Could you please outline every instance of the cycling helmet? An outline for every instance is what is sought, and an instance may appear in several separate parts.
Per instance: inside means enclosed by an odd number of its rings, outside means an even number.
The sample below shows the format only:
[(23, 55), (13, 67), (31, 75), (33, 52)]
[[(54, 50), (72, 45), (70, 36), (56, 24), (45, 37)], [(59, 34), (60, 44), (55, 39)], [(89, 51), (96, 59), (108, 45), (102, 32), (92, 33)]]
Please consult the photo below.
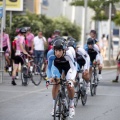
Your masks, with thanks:
[(75, 41), (68, 41), (67, 45), (68, 47), (73, 46), (71, 47), (76, 48), (76, 44)]
[(22, 28), (18, 31), (21, 33), (26, 33), (28, 31), (24, 28)]
[(60, 38), (55, 39), (53, 44), (53, 48), (58, 50), (63, 49), (64, 50), (65, 48), (65, 44), (64, 39), (59, 37)]
[(72, 38), (71, 36), (68, 36), (67, 39), (68, 40)]
[(60, 34), (61, 33), (60, 30), (56, 29), (54, 32), (54, 34)]
[(91, 38), (90, 37), (87, 41), (88, 46), (89, 45), (93, 45), (94, 43), (93, 39)]

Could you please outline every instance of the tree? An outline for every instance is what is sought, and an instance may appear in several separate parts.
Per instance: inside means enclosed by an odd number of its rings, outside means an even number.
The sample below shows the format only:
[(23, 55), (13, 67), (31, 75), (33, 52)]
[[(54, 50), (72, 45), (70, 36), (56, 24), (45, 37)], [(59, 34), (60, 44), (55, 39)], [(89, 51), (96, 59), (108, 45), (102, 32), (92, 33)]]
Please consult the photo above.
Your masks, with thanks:
[[(104, 0), (88, 0), (88, 7), (90, 7), (93, 11), (94, 9), (95, 15), (93, 18), (95, 20), (99, 20), (100, 21), (109, 19), (108, 18), (105, 13), (105, 7), (108, 7), (110, 2), (111, 3), (113, 4), (119, 2), (119, 0), (108, 0), (110, 1)], [(84, 1), (86, 0), (73, 0), (73, 2), (71, 2), (71, 5), (80, 6), (84, 6)]]
[(116, 25), (120, 26), (120, 11), (117, 11), (116, 15), (113, 20), (114, 21)]
[(32, 31), (36, 36), (39, 30), (42, 30), (43, 33), (46, 38), (50, 37), (55, 29), (60, 29), (63, 35), (64, 32), (68, 32), (68, 34), (72, 36), (78, 40), (79, 40), (80, 36), (80, 26), (79, 28), (76, 24), (72, 24), (67, 18), (60, 17), (53, 19), (46, 17), (48, 16), (42, 15), (37, 15), (33, 13), (27, 12), (27, 14), (25, 15), (13, 15), (13, 18), (11, 30), (9, 28), (9, 20), (10, 18), (8, 14), (7, 16), (6, 23), (7, 23), (6, 25), (7, 31), (10, 35), (11, 40), (13, 40), (16, 35), (15, 30), (17, 29), (15, 28), (27, 27), (31, 27)]

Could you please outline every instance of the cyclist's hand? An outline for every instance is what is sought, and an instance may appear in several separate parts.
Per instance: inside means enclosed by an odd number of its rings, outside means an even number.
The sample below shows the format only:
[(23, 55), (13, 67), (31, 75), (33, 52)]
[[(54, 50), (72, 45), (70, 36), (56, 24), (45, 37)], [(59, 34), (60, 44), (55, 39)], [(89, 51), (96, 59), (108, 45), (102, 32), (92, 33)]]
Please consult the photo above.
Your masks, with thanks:
[(47, 89), (50, 83), (49, 79), (48, 81), (47, 79), (46, 84)]
[(50, 78), (50, 82), (53, 83), (54, 81), (55, 83), (54, 78)]
[(31, 55), (27, 54), (28, 57), (31, 57)]

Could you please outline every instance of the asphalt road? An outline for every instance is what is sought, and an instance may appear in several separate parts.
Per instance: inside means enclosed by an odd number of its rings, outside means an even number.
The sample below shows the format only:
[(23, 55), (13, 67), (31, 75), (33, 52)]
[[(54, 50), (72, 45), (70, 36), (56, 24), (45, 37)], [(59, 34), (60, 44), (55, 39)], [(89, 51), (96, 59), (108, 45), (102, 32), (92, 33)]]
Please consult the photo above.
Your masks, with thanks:
[[(45, 86), (45, 81), (41, 81), (43, 82), (38, 87), (34, 86), (31, 82), (28, 87), (21, 86), (21, 82), (20, 80), (16, 80), (16, 81), (18, 85), (17, 86), (13, 86), (9, 83), (11, 83), (11, 79), (6, 72), (4, 76), (3, 84), (0, 84), (0, 120), (53, 120), (53, 119), (50, 114), (52, 106), (52, 102), (51, 91), (52, 86), (50, 86), (47, 90)], [(118, 83), (114, 83), (110, 82), (115, 78), (116, 73), (115, 70), (106, 70), (104, 71), (103, 72), (103, 80), (101, 80), (97, 90), (97, 95), (93, 97), (92, 98), (89, 94), (87, 104), (83, 107), (80, 100), (76, 109), (76, 114), (73, 120), (120, 120), (120, 82)]]

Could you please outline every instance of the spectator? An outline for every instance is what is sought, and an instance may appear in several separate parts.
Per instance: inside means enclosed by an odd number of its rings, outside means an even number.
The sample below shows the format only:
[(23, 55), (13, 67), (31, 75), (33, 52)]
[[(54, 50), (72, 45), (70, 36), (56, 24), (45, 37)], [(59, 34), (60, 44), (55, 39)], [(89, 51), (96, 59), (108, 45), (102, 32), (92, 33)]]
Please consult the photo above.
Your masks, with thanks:
[(31, 51), (32, 53), (34, 49), (34, 54), (36, 58), (35, 61), (35, 62), (40, 64), (40, 68), (41, 67), (44, 59), (40, 59), (43, 58), (44, 58), (44, 54), (45, 48), (44, 46), (47, 46), (46, 38), (44, 37), (42, 31), (39, 31), (37, 36), (35, 38), (34, 36), (32, 47), (32, 51)]
[(116, 79), (111, 82), (118, 82), (119, 78), (120, 70), (120, 50), (119, 52), (116, 59), (117, 67), (117, 72)]
[(106, 36), (105, 38), (105, 34), (103, 34), (102, 37), (102, 42), (103, 48), (102, 46), (103, 50), (103, 59), (107, 58), (106, 57), (106, 52), (108, 48), (108, 42)]

